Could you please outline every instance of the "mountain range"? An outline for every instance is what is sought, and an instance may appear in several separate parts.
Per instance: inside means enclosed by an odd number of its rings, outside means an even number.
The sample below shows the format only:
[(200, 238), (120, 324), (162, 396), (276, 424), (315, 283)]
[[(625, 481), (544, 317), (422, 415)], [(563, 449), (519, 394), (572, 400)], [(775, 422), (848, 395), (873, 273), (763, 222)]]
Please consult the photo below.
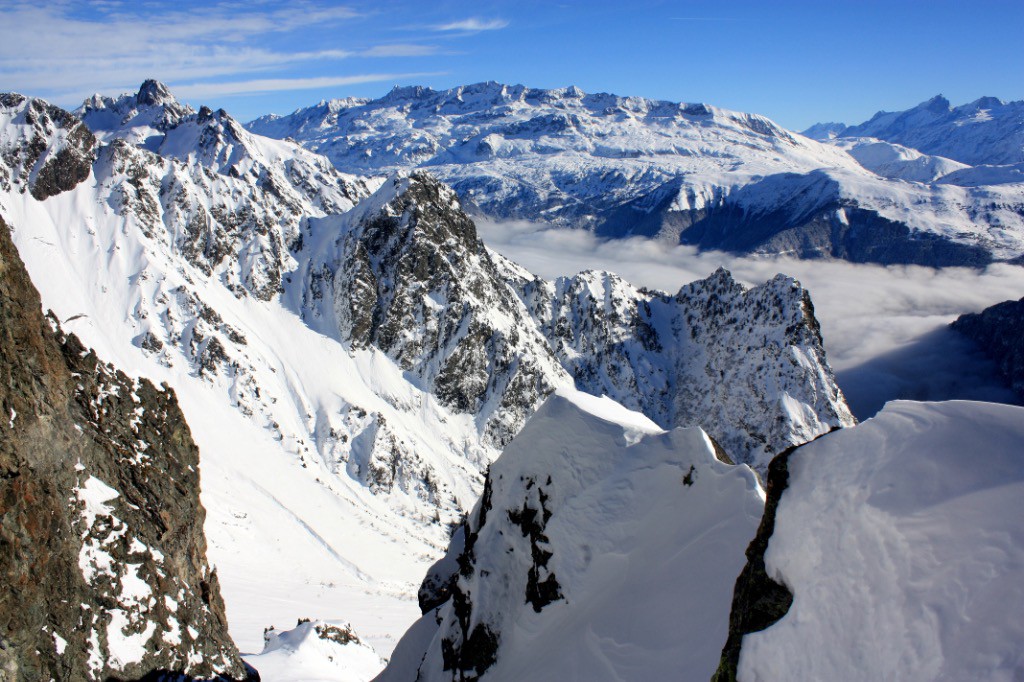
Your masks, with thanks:
[[(978, 265), (1024, 253), (1018, 183), (960, 187), (940, 180), (973, 168), (892, 144), (839, 137), (826, 144), (784, 130), (762, 117), (693, 105), (486, 84), (445, 91), (398, 89), (378, 101), (344, 100), (243, 126), (226, 112), (183, 105), (162, 84), (149, 80), (134, 94), (92, 97), (73, 113), (17, 93), (0, 95), (0, 214), (53, 322), (125, 373), (172, 389), (199, 451), (209, 559), (216, 567), (231, 635), (255, 669), (367, 679), (395, 651), (383, 679), (472, 679), (486, 673), (501, 679), (599, 673), (555, 666), (556, 652), (625, 638), (608, 614), (701, 613), (678, 623), (699, 640), (680, 661), (659, 617), (646, 623), (647, 655), (627, 648), (607, 660), (609, 671), (642, 659), (648, 676), (681, 669), (712, 672), (729, 633), (729, 596), (765, 501), (760, 479), (779, 456), (834, 431), (861, 433), (833, 376), (809, 291), (785, 274), (748, 288), (722, 269), (670, 292), (645, 289), (604, 270), (545, 280), (486, 246), (473, 220), (524, 217), (587, 229), (612, 239), (642, 234), (718, 248), (883, 262)], [(623, 598), (615, 547), (624, 558), (696, 572), (660, 605)], [(220, 668), (195, 671), (245, 674), (234, 650), (225, 644)], [(639, 570), (620, 578), (632, 585), (665, 583), (671, 577)], [(96, 623), (116, 623), (118, 607), (100, 598)], [(120, 633), (138, 639), (164, 636), (139, 621)], [(531, 663), (523, 657), (544, 638), (551, 648)], [(103, 674), (142, 675), (143, 669), (111, 666)], [(525, 626), (537, 639), (513, 634)]]
[[(330, 158), (339, 167), (370, 175), (422, 168), (452, 186), (470, 211), (495, 220), (521, 219), (589, 230), (608, 238), (645, 236), (731, 252), (842, 258), (857, 262), (974, 265), (1020, 258), (1024, 252), (1024, 192), (1017, 158), (992, 152), (999, 144), (1021, 151), (1020, 102), (992, 107), (990, 99), (940, 115), (878, 115), (892, 127), (877, 125), (849, 129), (856, 137), (892, 135), (879, 148), (850, 150), (787, 131), (764, 117), (709, 106), (586, 93), (576, 88), (544, 90), (487, 82), (440, 91), (419, 87), (396, 88), (382, 98), (331, 100), (283, 116), (267, 115), (248, 124), (249, 130), (272, 137), (292, 139)], [(926, 152), (893, 145), (905, 119), (928, 129), (928, 139), (953, 139), (942, 131), (960, 124), (960, 147), (977, 146), (967, 165), (943, 158), (923, 158)], [(876, 159), (897, 156), (896, 166)]]

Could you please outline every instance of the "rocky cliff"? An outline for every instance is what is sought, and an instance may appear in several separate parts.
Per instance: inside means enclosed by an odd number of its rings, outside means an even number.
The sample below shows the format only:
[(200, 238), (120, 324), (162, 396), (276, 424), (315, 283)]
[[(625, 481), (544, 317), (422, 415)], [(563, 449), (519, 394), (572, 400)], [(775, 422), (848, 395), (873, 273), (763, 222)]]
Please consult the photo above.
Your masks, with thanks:
[(199, 501), (198, 452), (171, 389), (136, 380), (103, 363), (74, 336), (64, 334), (53, 318), (43, 318), (40, 300), (11, 241), (7, 225), (0, 220), (0, 407), (3, 413), (0, 428), (0, 583), (0, 680), (102, 680), (178, 674), (191, 678), (244, 679), (248, 674), (228, 633), (216, 572), (208, 565), (203, 527), (205, 513)]

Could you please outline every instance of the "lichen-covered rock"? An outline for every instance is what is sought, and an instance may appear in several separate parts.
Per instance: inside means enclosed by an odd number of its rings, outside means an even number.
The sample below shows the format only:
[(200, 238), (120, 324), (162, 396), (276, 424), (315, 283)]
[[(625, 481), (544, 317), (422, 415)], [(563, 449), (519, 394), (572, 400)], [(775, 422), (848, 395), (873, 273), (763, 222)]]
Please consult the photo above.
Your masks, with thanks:
[(136, 679), (151, 674), (178, 674), (196, 678), (245, 679), (249, 674), (229, 636), (216, 573), (205, 560), (204, 511), (199, 501), (198, 452), (171, 389), (128, 377), (105, 363), (42, 314), (40, 300), (11, 241), (6, 224), (0, 223), (0, 404), (0, 583), (0, 680)]

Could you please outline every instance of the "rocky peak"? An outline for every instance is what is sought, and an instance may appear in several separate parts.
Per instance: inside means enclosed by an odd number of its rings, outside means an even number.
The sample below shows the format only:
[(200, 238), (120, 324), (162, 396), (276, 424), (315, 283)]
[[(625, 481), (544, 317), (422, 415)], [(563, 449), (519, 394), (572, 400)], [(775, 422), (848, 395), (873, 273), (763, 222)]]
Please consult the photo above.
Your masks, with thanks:
[(940, 94), (918, 105), (917, 109), (925, 110), (937, 114), (947, 114), (951, 109), (951, 105), (948, 99)]
[(683, 286), (675, 296), (638, 289), (610, 273), (587, 272), (553, 282), (521, 279), (514, 285), (558, 357), (582, 391), (610, 397), (654, 419), (661, 427), (701, 426), (733, 461), (744, 462), (763, 472), (772, 457), (793, 444), (803, 442), (834, 427), (855, 423), (828, 365), (809, 294), (794, 279), (781, 275), (749, 291), (722, 267), (707, 278)]
[(171, 93), (167, 86), (160, 82), (152, 79), (147, 79), (142, 84), (136, 96), (136, 101), (141, 105), (155, 106), (176, 103), (176, 99)]
[(104, 142), (117, 138), (127, 139), (134, 143), (142, 145), (153, 151), (164, 133), (195, 113), (191, 107), (178, 101), (163, 83), (150, 79), (143, 82), (137, 93), (125, 93), (117, 97), (108, 97), (97, 94), (85, 101), (75, 112), (98, 137)]
[(101, 361), (72, 335), (64, 335), (53, 318), (43, 318), (40, 300), (11, 241), (7, 226), (0, 221), (0, 340), (6, 352), (0, 354), (0, 410), (0, 518), (0, 579), (6, 587), (0, 602), (0, 668), (13, 679), (137, 679), (151, 674), (193, 678), (244, 679), (250, 676), (230, 638), (216, 574), (207, 563), (203, 525), (205, 513), (199, 501), (198, 452), (171, 389), (132, 379)]

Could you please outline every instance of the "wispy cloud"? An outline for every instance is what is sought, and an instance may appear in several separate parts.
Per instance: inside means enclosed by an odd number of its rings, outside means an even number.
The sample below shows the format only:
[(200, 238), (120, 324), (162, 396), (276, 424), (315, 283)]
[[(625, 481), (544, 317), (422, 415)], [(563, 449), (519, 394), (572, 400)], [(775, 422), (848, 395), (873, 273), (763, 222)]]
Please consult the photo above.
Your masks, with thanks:
[(438, 52), (438, 46), (414, 44), (388, 44), (386, 45), (379, 45), (359, 52), (359, 56), (368, 57), (378, 57), (382, 58), (395, 57), (414, 57), (434, 55)]
[[(152, 76), (170, 83), (191, 83), (178, 91), (187, 96), (186, 92), (248, 93), (253, 83), (273, 84), (259, 91), (283, 89), (286, 82), (297, 83), (302, 79), (288, 77), (298, 65), (317, 65), (321, 74), (326, 64), (352, 58), (421, 57), (438, 52), (434, 45), (392, 44), (355, 46), (314, 44), (300, 50), (272, 47), (287, 42), (278, 38), (326, 27), (340, 27), (361, 17), (358, 11), (326, 2), (296, 2), (284, 8), (275, 3), (241, 4), (226, 0), (199, 8), (154, 10), (146, 3), (120, 3), (107, 0), (89, 3), (53, 2), (44, 5), (0, 0), (0, 90), (15, 90), (44, 97), (69, 106), (94, 92), (111, 93), (135, 89), (141, 81)], [(338, 84), (366, 82), (367, 75), (334, 75), (324, 82)], [(198, 86), (200, 80), (221, 81)], [(393, 74), (380, 74), (383, 81)]]
[(364, 83), (397, 81), (441, 75), (438, 71), (427, 73), (377, 73), (331, 77), (261, 79), (215, 83), (197, 83), (174, 86), (174, 94), (187, 98), (200, 98), (205, 97), (263, 93), (337, 87)]
[(509, 25), (508, 21), (501, 19), (490, 19), (469, 18), (448, 23), (432, 26), (432, 30), (440, 32), (476, 32), (498, 30), (505, 28)]

